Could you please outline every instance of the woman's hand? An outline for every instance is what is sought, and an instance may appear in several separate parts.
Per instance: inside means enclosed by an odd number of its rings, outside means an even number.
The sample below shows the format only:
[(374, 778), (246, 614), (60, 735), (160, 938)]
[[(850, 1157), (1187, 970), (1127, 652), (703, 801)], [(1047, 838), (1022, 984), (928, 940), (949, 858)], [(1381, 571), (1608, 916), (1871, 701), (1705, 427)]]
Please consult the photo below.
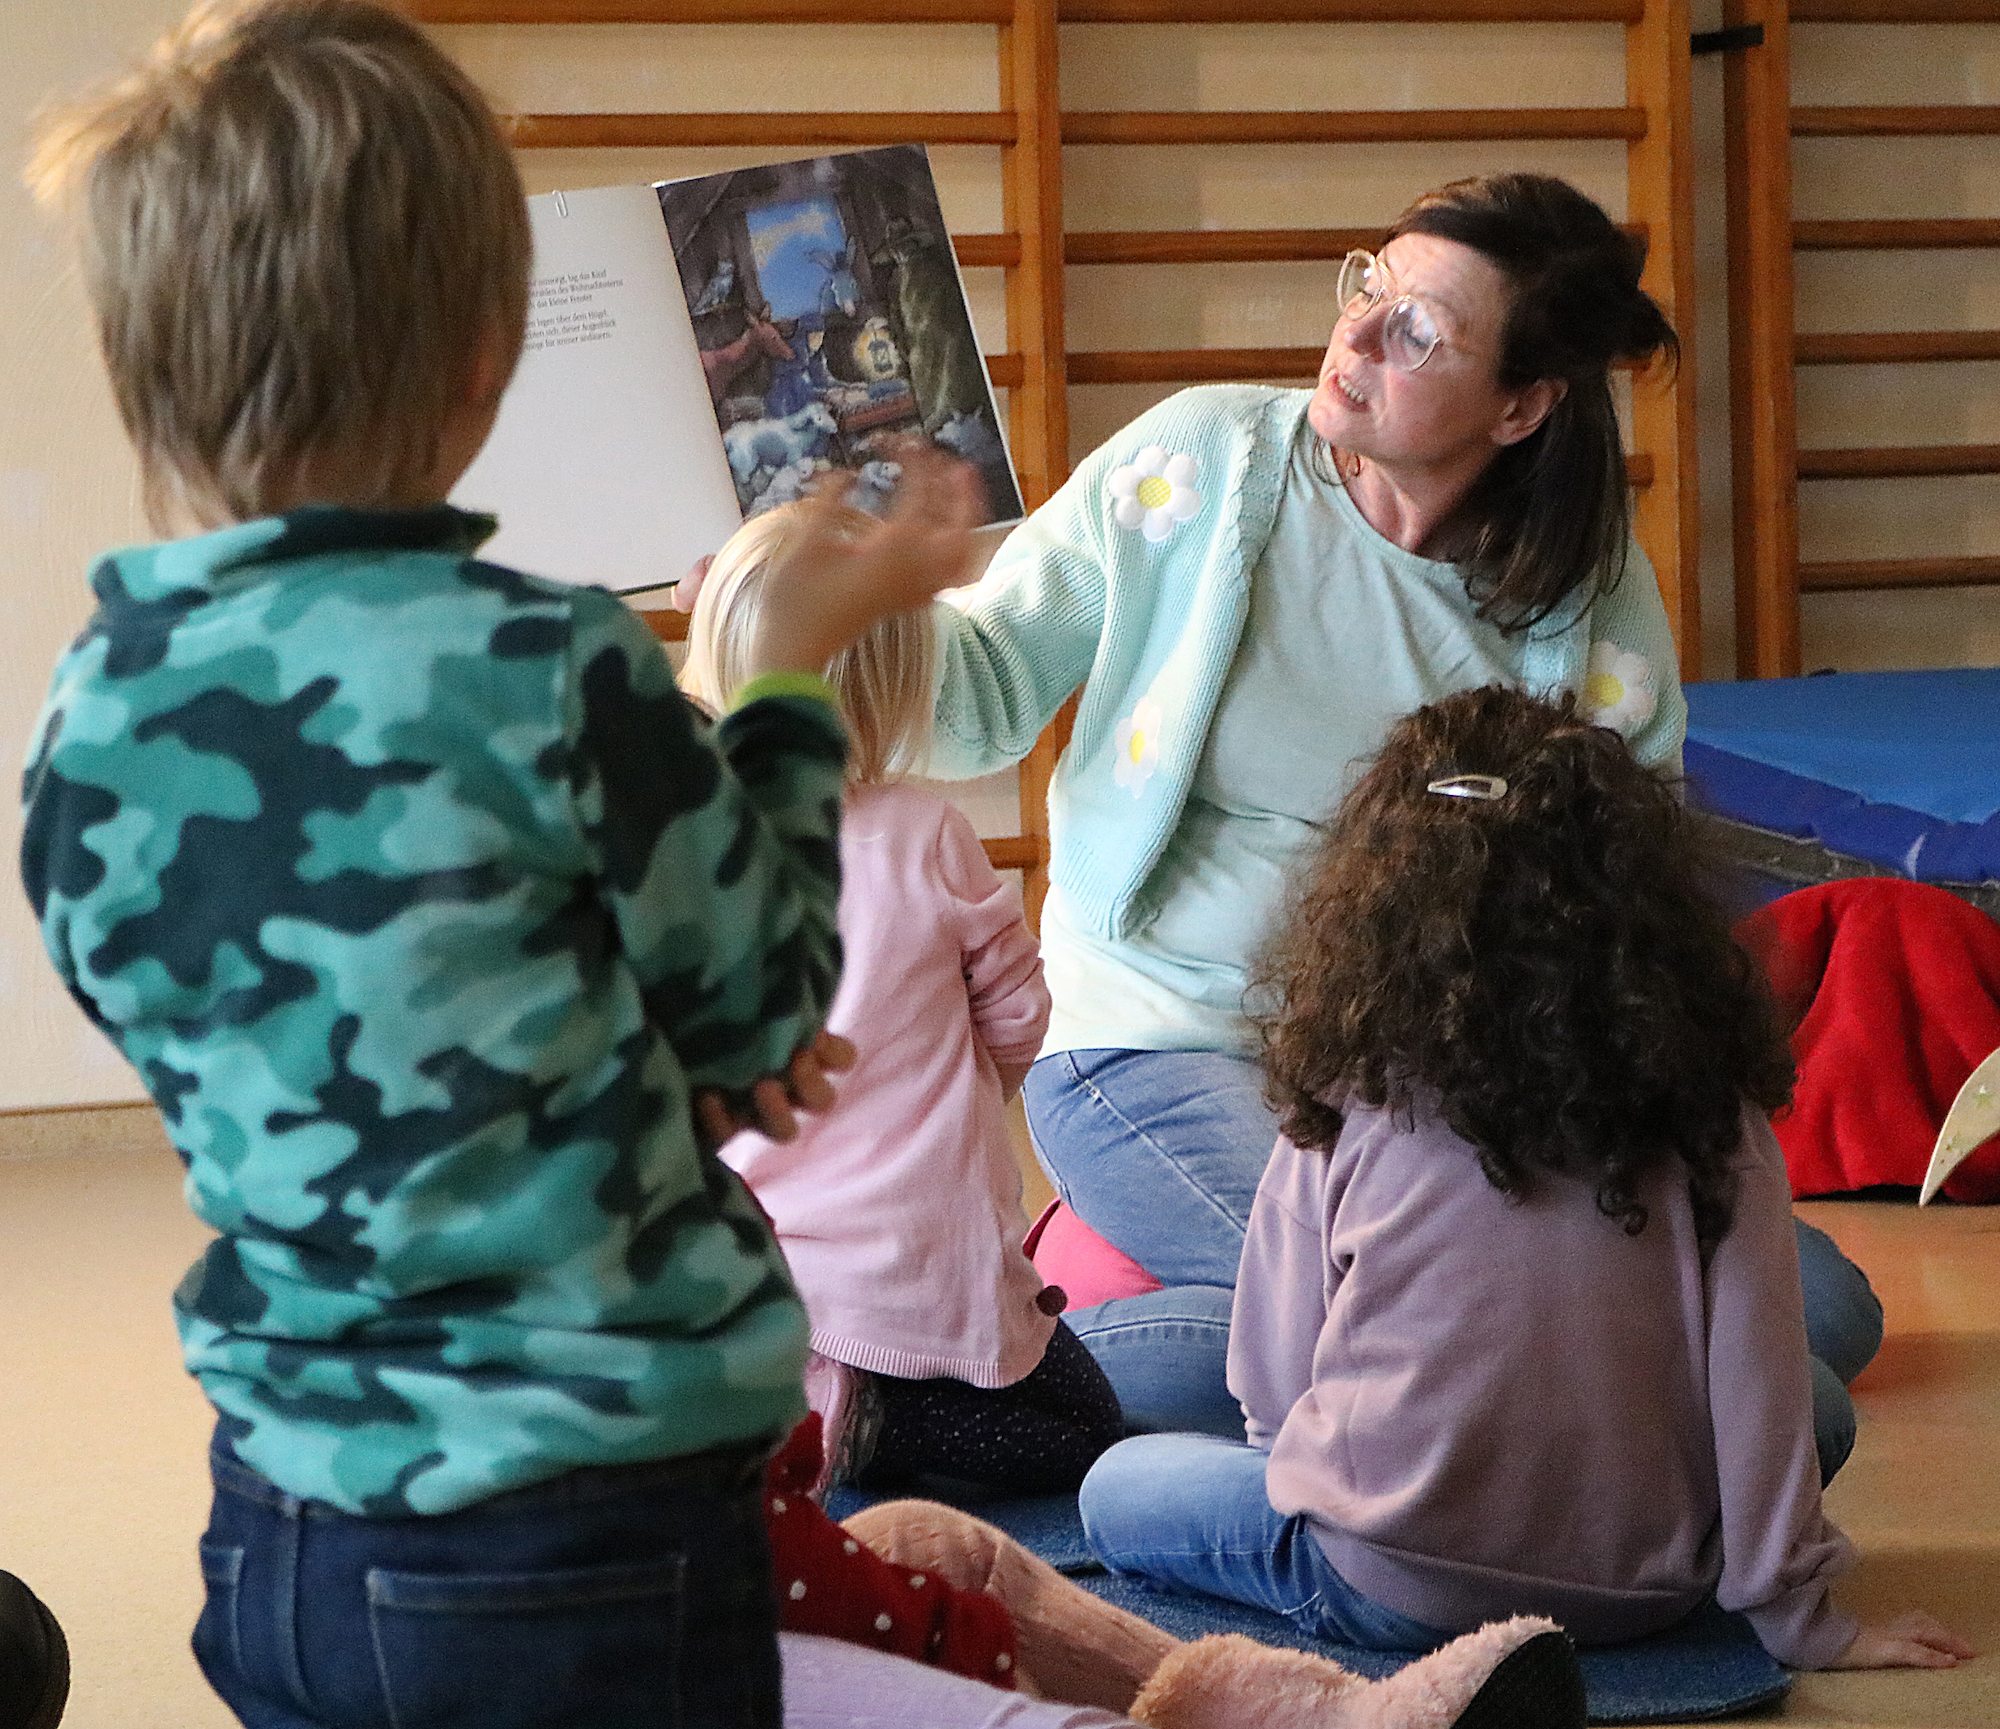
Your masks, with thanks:
[(1844, 1653), (1825, 1667), (1836, 1670), (1876, 1668), (1946, 1668), (1978, 1655), (1970, 1645), (1923, 1610), (1908, 1610), (1886, 1624), (1863, 1624)]
[(720, 1089), (704, 1088), (694, 1094), (692, 1102), (697, 1128), (707, 1147), (718, 1147), (743, 1129), (755, 1129), (774, 1141), (790, 1141), (799, 1132), (795, 1111), (824, 1112), (834, 1104), (837, 1094), (828, 1076), (851, 1069), (856, 1057), (855, 1047), (847, 1038), (823, 1031), (795, 1053), (783, 1076), (766, 1076), (753, 1084), (747, 1095), (734, 1098)]

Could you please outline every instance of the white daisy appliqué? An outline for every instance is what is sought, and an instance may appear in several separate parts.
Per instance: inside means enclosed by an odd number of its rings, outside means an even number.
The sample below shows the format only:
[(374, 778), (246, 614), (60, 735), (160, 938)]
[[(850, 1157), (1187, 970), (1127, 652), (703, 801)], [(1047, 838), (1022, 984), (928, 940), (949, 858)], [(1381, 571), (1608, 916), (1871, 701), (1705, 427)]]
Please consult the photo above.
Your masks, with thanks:
[(1156, 769), (1159, 757), (1159, 738), (1164, 716), (1158, 702), (1148, 695), (1139, 699), (1131, 715), (1119, 720), (1116, 735), (1116, 754), (1113, 771), (1115, 784), (1130, 791), (1136, 800)]
[(1184, 453), (1169, 453), (1159, 445), (1149, 445), (1138, 452), (1131, 463), (1113, 469), (1107, 483), (1113, 502), (1111, 514), (1120, 527), (1141, 532), (1152, 543), (1162, 542), (1178, 524), (1191, 518), (1202, 508), (1202, 495), (1192, 484), (1198, 473), (1198, 459)]
[(1625, 650), (1609, 640), (1600, 640), (1592, 645), (1582, 693), (1582, 706), (1589, 721), (1629, 736), (1653, 716), (1657, 703), (1656, 681), (1650, 663), (1640, 654)]

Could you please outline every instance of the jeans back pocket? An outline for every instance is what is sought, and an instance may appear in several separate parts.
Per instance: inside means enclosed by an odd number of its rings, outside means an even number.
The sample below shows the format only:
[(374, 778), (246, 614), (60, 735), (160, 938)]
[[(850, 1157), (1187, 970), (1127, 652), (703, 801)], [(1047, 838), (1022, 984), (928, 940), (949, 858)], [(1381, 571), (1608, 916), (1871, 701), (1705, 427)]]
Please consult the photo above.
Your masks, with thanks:
[(572, 1724), (582, 1729), (679, 1729), (686, 1562), (675, 1556), (650, 1561), (517, 1573), (430, 1573), (374, 1567), (365, 1574), (370, 1632), (385, 1702), (395, 1729), (546, 1729)]

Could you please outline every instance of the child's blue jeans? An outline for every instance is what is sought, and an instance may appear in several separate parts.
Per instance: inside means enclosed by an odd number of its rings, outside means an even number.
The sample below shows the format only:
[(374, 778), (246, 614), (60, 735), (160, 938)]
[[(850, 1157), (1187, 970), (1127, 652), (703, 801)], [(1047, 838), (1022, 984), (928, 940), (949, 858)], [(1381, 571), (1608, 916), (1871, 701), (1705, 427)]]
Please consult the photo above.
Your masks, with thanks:
[(746, 1446), (652, 1464), (584, 1469), (447, 1514), (401, 1518), (365, 1518), (288, 1495), (237, 1459), (220, 1439), (210, 1455), (216, 1494), (201, 1553), (208, 1597), (194, 1634), (195, 1653), (212, 1686), (249, 1729), (779, 1729), (782, 1713), (774, 1599), (759, 1485), (767, 1446)]
[(1127, 1438), (1095, 1463), (1079, 1492), (1079, 1508), (1090, 1549), (1106, 1567), (1175, 1588), (1224, 1598), (1279, 1614), (1303, 1634), (1372, 1649), (1425, 1651), (1452, 1636), (1364, 1596), (1337, 1572), (1313, 1537), (1305, 1515), (1280, 1515), (1270, 1504), (1265, 1484), (1266, 1455), (1242, 1442), (1195, 1434), (1157, 1434)]

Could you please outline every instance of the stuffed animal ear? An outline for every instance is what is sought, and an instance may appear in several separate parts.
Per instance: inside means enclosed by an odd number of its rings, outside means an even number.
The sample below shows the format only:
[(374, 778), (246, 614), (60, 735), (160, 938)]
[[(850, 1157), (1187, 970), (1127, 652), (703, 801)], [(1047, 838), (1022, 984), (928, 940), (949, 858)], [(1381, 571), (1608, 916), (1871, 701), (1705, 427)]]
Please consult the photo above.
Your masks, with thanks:
[(709, 553), (697, 559), (686, 574), (672, 586), (671, 600), (675, 610), (691, 614), (695, 607), (699, 592), (715, 556)]

